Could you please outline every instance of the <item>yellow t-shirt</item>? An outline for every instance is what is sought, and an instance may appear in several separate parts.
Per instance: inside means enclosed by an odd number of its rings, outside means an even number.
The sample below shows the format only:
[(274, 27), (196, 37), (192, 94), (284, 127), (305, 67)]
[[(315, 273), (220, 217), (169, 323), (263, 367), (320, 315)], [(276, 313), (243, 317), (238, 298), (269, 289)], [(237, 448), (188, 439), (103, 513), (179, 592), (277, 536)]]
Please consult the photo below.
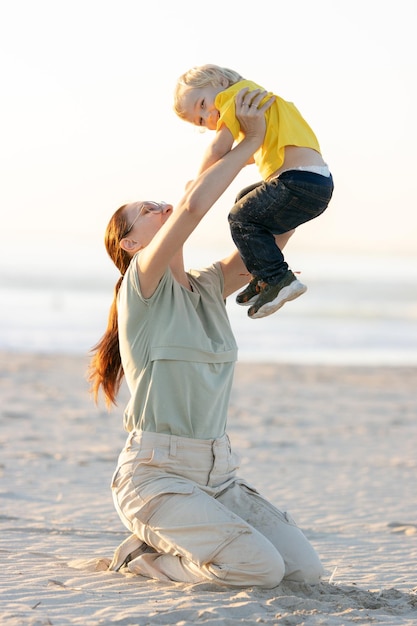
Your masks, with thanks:
[[(290, 145), (311, 148), (320, 153), (320, 146), (314, 133), (293, 103), (286, 101), (279, 96), (275, 96), (275, 101), (266, 113), (266, 132), (263, 144), (254, 155), (255, 163), (264, 181), (283, 165), (285, 147)], [(248, 87), (252, 91), (261, 87), (252, 81), (242, 80), (221, 92), (216, 96), (215, 105), (221, 114), (217, 126), (218, 130), (223, 123), (230, 131), (236, 141), (241, 141), (243, 137), (235, 112), (235, 96), (241, 89)], [(270, 92), (263, 101), (272, 95)]]

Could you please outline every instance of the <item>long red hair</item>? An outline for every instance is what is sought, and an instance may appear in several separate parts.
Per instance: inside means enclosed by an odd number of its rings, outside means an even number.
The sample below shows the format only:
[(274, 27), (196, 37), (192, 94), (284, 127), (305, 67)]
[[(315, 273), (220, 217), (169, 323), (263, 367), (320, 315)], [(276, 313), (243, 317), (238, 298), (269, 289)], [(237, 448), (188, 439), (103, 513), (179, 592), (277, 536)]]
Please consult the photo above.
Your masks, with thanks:
[(90, 390), (97, 404), (100, 388), (104, 395), (107, 407), (116, 404), (116, 400), (124, 375), (119, 348), (117, 306), (117, 296), (125, 273), (131, 261), (130, 255), (120, 247), (120, 241), (128, 228), (126, 207), (129, 205), (123, 205), (114, 213), (107, 226), (105, 234), (105, 244), (107, 252), (121, 274), (114, 288), (113, 299), (109, 312), (106, 330), (101, 339), (91, 349), (91, 359), (88, 372), (88, 380), (91, 385)]

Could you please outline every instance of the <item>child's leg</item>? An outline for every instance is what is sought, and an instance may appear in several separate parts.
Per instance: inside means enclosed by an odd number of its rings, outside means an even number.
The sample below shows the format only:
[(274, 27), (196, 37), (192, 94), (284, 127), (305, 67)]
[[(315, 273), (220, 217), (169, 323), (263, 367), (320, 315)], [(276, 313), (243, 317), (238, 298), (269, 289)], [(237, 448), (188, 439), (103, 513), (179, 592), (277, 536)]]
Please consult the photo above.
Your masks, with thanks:
[[(248, 306), (253, 305), (259, 295), (261, 290), (260, 283), (259, 279), (252, 277), (252, 279), (246, 287), (237, 295), (236, 300), (237, 303), (244, 306)], [(287, 232), (279, 235), (275, 235), (275, 240), (277, 247), (281, 250), (284, 248), (290, 238), (294, 233), (295, 229)]]
[(247, 313), (253, 318), (266, 316), (279, 309), (284, 303), (297, 297), (306, 291), (306, 287), (300, 283), (288, 267), (281, 249), (277, 244), (274, 236), (283, 234), (316, 217), (324, 211), (332, 195), (333, 183), (331, 178), (304, 171), (288, 171), (270, 182), (255, 185), (241, 193), (238, 200), (228, 216), (232, 237), (249, 272), (262, 283), (261, 291), (256, 298), (256, 280), (251, 285), (253, 294), (238, 295), (237, 300), (240, 304), (248, 302), (249, 296), (256, 300)]
[(331, 197), (333, 186), (332, 179), (309, 172), (292, 170), (284, 173), (279, 177), (267, 182), (248, 187), (239, 194), (238, 199), (229, 214), (229, 221), (232, 237), (249, 272), (255, 277), (271, 285), (278, 284), (289, 269), (281, 250), (276, 244), (275, 235), (281, 235), (318, 216), (324, 211)]

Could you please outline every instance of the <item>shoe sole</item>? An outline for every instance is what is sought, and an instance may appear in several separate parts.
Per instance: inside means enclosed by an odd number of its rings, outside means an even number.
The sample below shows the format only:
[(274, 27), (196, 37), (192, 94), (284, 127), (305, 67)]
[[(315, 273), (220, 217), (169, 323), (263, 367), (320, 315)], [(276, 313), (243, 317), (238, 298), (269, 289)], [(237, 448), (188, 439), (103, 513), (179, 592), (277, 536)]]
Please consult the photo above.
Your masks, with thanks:
[(240, 306), (244, 306), (245, 307), (250, 306), (255, 303), (259, 295), (260, 294), (257, 294), (254, 296), (249, 300), (245, 302), (238, 302), (236, 299), (236, 303)]
[(296, 280), (289, 285), (283, 288), (275, 299), (266, 303), (257, 310), (254, 314), (250, 315), (248, 314), (251, 319), (256, 319), (265, 317), (272, 314), (281, 308), (285, 303), (295, 299), (307, 291), (307, 286)]

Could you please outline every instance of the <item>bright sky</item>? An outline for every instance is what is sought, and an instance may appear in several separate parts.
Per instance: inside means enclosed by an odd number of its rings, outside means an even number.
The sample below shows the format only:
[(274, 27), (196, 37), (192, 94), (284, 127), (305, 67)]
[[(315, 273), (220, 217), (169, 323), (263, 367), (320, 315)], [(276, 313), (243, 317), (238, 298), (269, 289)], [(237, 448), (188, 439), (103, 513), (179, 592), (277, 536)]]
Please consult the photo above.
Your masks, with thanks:
[[(85, 242), (87, 237), (102, 246), (103, 231), (113, 211), (126, 201), (145, 198), (178, 202), (186, 182), (194, 176), (206, 145), (213, 136), (177, 119), (172, 110), (172, 92), (177, 77), (191, 66), (210, 62), (230, 67), (295, 103), (316, 133), (335, 179), (336, 191), (328, 211), (309, 225), (301, 226), (291, 245), (304, 251), (379, 252), (389, 255), (417, 255), (417, 199), (416, 150), (417, 73), (416, 4), (414, 0), (263, 0), (259, 2), (232, 0), (201, 3), (191, 0), (11, 0), (0, 3), (0, 45), (2, 98), (0, 155), (1, 163), (0, 203), (2, 218), (1, 235), (21, 254), (17, 236), (49, 241), (59, 246), (60, 241)], [(239, 188), (260, 179), (254, 165), (238, 177), (194, 236), (196, 245), (230, 244), (227, 213)]]

